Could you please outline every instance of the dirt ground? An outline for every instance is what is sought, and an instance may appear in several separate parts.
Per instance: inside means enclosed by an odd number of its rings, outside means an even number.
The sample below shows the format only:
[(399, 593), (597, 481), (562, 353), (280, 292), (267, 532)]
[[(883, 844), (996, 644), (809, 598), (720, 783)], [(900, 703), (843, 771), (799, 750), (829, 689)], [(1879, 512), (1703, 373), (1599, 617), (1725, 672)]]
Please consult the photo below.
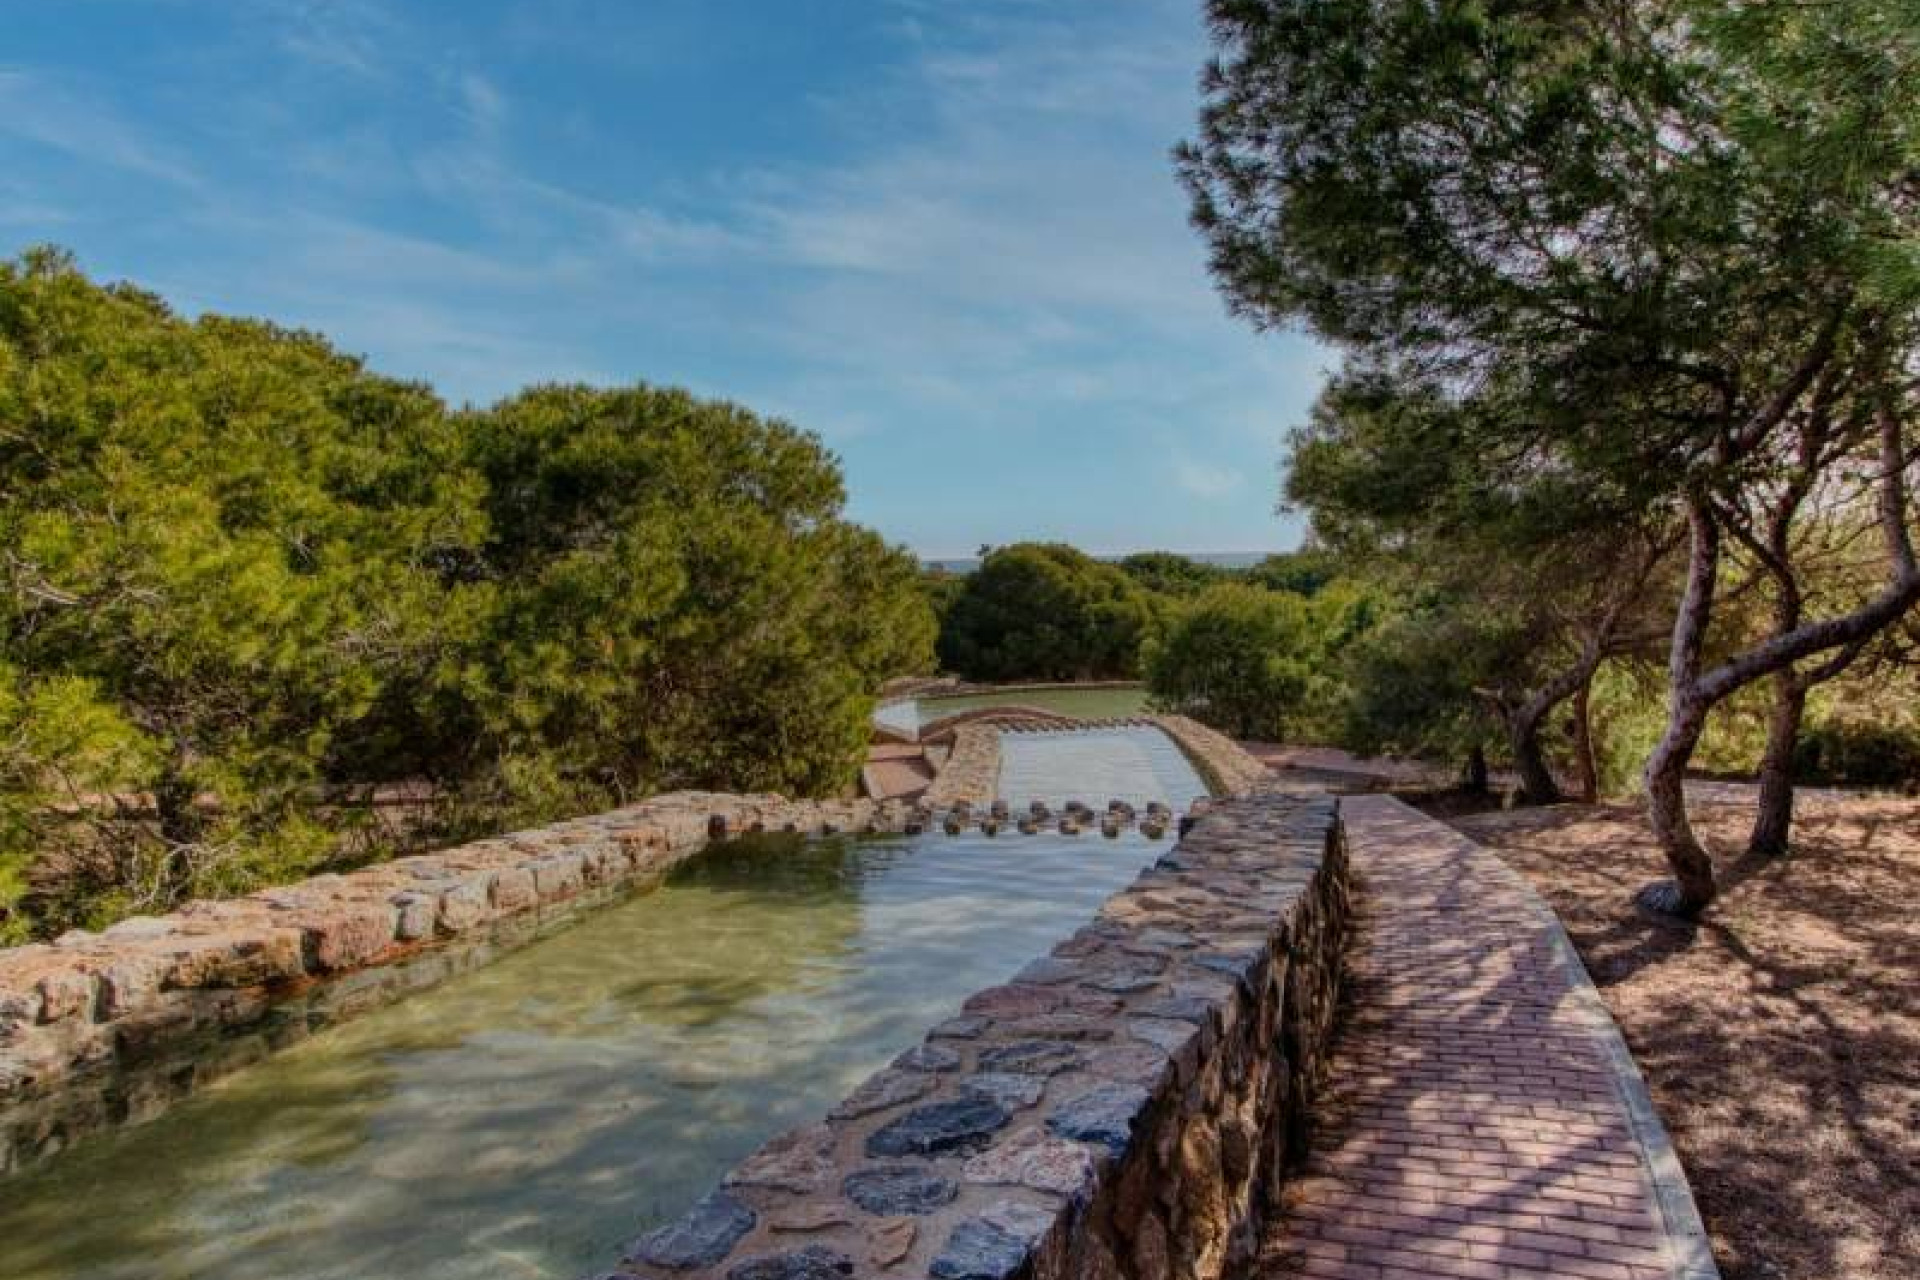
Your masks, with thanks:
[(1689, 1174), (1727, 1280), (1920, 1280), (1920, 800), (1822, 797), (1803, 800), (1793, 851), (1782, 860), (1757, 863), (1738, 857), (1751, 811), (1740, 788), (1703, 788), (1695, 819), (1723, 874), (1724, 896), (1701, 924), (1690, 926), (1644, 916), (1630, 904), (1632, 892), (1664, 870), (1640, 813), (1629, 807), (1576, 805), (1476, 814), (1434, 802), (1429, 810), (1501, 853), (1554, 904), (1637, 1057)]

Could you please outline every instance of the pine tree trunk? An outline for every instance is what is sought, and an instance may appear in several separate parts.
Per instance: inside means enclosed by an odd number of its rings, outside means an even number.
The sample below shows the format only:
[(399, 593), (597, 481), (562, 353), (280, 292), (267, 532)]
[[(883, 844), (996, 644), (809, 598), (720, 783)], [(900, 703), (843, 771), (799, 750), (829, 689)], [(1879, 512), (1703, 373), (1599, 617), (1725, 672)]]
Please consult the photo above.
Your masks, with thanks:
[(1807, 687), (1791, 668), (1774, 675), (1774, 701), (1769, 720), (1767, 741), (1759, 773), (1759, 790), (1756, 816), (1747, 851), (1755, 856), (1776, 857), (1787, 853), (1792, 823), (1794, 803), (1793, 759), (1807, 700)]
[(1573, 744), (1581, 800), (1589, 804), (1597, 803), (1599, 796), (1598, 771), (1593, 742), (1590, 712), (1591, 675), (1576, 691), (1572, 710), (1573, 722)]
[(1481, 745), (1477, 744), (1469, 751), (1463, 788), (1470, 794), (1481, 795), (1488, 791), (1489, 775), (1485, 752)]
[(1691, 828), (1686, 807), (1684, 787), (1686, 769), (1704, 728), (1708, 707), (1703, 701), (1691, 696), (1676, 699), (1665, 733), (1649, 758), (1646, 770), (1650, 825), (1675, 878), (1649, 885), (1639, 893), (1640, 902), (1659, 911), (1690, 918), (1696, 916), (1714, 900), (1717, 890), (1712, 862)]
[(1711, 617), (1720, 556), (1719, 531), (1704, 500), (1690, 497), (1688, 507), (1690, 538), (1687, 585), (1675, 619), (1668, 678), (1669, 700), (1666, 728), (1644, 767), (1650, 826), (1675, 878), (1646, 885), (1636, 899), (1650, 909), (1690, 918), (1697, 915), (1713, 901), (1716, 891), (1713, 864), (1689, 825), (1684, 788), (1686, 770), (1702, 734), (1714, 700), (1699, 688), (1700, 659)]
[(1559, 803), (1563, 796), (1548, 764), (1540, 738), (1540, 728), (1543, 718), (1522, 713), (1509, 720), (1510, 745), (1521, 780), (1524, 799), (1529, 803), (1540, 805)]

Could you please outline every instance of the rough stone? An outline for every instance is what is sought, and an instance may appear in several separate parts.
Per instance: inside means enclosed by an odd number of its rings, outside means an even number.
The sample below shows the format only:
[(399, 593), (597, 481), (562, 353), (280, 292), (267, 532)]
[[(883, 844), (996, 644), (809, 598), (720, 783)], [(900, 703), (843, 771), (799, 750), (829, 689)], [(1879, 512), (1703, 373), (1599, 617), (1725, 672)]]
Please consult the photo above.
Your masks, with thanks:
[(410, 942), (431, 938), (436, 928), (439, 904), (434, 896), (417, 892), (407, 892), (394, 895), (392, 901), (397, 913), (396, 934), (397, 939)]
[(830, 1112), (830, 1118), (841, 1120), (856, 1118), (921, 1098), (933, 1089), (936, 1080), (927, 1074), (887, 1069), (870, 1076)]
[(1211, 951), (1189, 956), (1190, 963), (1224, 974), (1245, 983), (1251, 981), (1264, 957), (1264, 949), (1255, 948), (1237, 951)]
[(960, 1054), (953, 1049), (943, 1046), (924, 1043), (902, 1052), (893, 1062), (893, 1066), (902, 1070), (942, 1073), (956, 1070), (962, 1064)]
[(476, 876), (454, 882), (440, 894), (437, 921), (438, 930), (451, 935), (470, 930), (489, 918), (491, 911), (486, 879)]
[(912, 1166), (867, 1166), (848, 1175), (842, 1183), (842, 1194), (868, 1213), (880, 1216), (919, 1215), (930, 1213), (952, 1201), (957, 1193), (957, 1184), (952, 1180), (924, 1168)]
[(1081, 1066), (1086, 1056), (1075, 1045), (1051, 1040), (1030, 1040), (1017, 1042), (984, 1050), (979, 1056), (978, 1063), (982, 1071), (1038, 1075), (1051, 1075)]
[(796, 1251), (752, 1258), (735, 1265), (727, 1273), (728, 1280), (838, 1280), (853, 1273), (854, 1265), (850, 1258), (824, 1246), (812, 1245)]
[(1054, 1225), (1054, 1213), (1032, 1204), (1016, 1200), (999, 1200), (988, 1206), (980, 1215), (982, 1219), (1017, 1237), (1036, 1244)]
[(702, 1198), (681, 1219), (642, 1236), (630, 1245), (627, 1254), (629, 1260), (667, 1268), (686, 1269), (711, 1265), (721, 1261), (755, 1224), (756, 1217), (753, 1211), (724, 1191), (715, 1191)]
[(1174, 995), (1153, 1001), (1141, 1006), (1138, 1011), (1141, 1016), (1150, 1018), (1189, 1022), (1198, 1025), (1205, 1024), (1214, 1014), (1216, 1003), (1196, 996)]
[(884, 1269), (899, 1263), (912, 1251), (918, 1232), (917, 1226), (912, 1220), (903, 1218), (889, 1221), (876, 1227), (868, 1233), (869, 1255), (874, 1265)]
[(1016, 1017), (1049, 1013), (1059, 1007), (1061, 995), (1048, 987), (1012, 984), (985, 989), (971, 996), (962, 1005), (963, 1012), (997, 1018)]
[(1054, 1013), (1025, 1018), (1012, 1019), (1002, 1023), (1000, 1029), (1009, 1034), (1027, 1038), (1060, 1041), (1101, 1041), (1111, 1039), (1114, 1033), (1112, 1018), (1092, 1014)]
[(1135, 1038), (1156, 1046), (1171, 1055), (1177, 1055), (1186, 1050), (1198, 1034), (1198, 1028), (1193, 1024), (1162, 1019), (1150, 1019), (1136, 1018), (1128, 1021), (1128, 1033)]
[(1093, 1074), (1117, 1081), (1152, 1088), (1162, 1080), (1169, 1068), (1171, 1060), (1164, 1051), (1153, 1045), (1136, 1041), (1100, 1047), (1089, 1056), (1087, 1068)]
[(1150, 928), (1138, 933), (1138, 941), (1145, 947), (1162, 950), (1175, 950), (1192, 948), (1195, 944), (1193, 938), (1187, 933), (1165, 928)]
[(1129, 994), (1152, 988), (1158, 981), (1158, 974), (1136, 970), (1130, 970), (1098, 975), (1087, 980), (1089, 985), (1103, 991), (1119, 994)]
[(64, 967), (48, 971), (37, 980), (36, 988), (41, 998), (40, 1022), (54, 1023), (73, 1018), (91, 1017), (95, 996), (95, 981), (92, 975), (76, 968)]
[(1032, 1250), (1032, 1242), (983, 1219), (969, 1219), (956, 1226), (941, 1251), (931, 1264), (930, 1273), (936, 1280), (1007, 1280), (1025, 1264)]
[(834, 1134), (823, 1125), (784, 1134), (775, 1138), (735, 1168), (726, 1178), (727, 1185), (763, 1187), (796, 1192), (810, 1192), (826, 1187), (834, 1172), (831, 1156)]
[(300, 976), (304, 972), (303, 935), (298, 930), (275, 928), (247, 933), (235, 930), (181, 939), (165, 946), (171, 961), (161, 984), (166, 988), (230, 988), (251, 986)]
[(948, 1019), (935, 1026), (929, 1034), (929, 1038), (945, 1038), (969, 1040), (978, 1038), (990, 1023), (988, 1019), (980, 1016), (964, 1015)]
[(530, 906), (537, 900), (537, 892), (532, 871), (520, 868), (514, 868), (498, 872), (491, 881), (489, 892), (491, 905), (495, 910), (503, 913), (517, 911)]
[(164, 937), (172, 932), (173, 925), (166, 919), (149, 916), (132, 916), (116, 922), (102, 931), (102, 937), (115, 940), (150, 940)]
[(961, 1173), (966, 1182), (991, 1185), (1014, 1185), (1076, 1197), (1084, 1195), (1091, 1184), (1096, 1167), (1089, 1149), (1080, 1143), (1051, 1136), (1036, 1128), (1023, 1131), (968, 1159)]
[(916, 1108), (869, 1135), (865, 1147), (870, 1156), (924, 1155), (973, 1149), (1008, 1123), (1008, 1112), (986, 1098), (970, 1097), (930, 1104)]
[(1084, 970), (1077, 964), (1048, 955), (1031, 961), (1015, 975), (1015, 982), (1021, 984), (1050, 985), (1068, 982), (1084, 976)]
[(303, 935), (308, 967), (321, 972), (336, 972), (363, 967), (387, 950), (395, 940), (397, 912), (389, 902), (339, 902), (298, 912), (291, 918)]
[(963, 1081), (961, 1087), (968, 1094), (988, 1098), (1009, 1112), (1015, 1111), (1035, 1105), (1043, 1095), (1045, 1088), (1044, 1078), (1036, 1075), (1008, 1072), (984, 1072), (970, 1077)]
[(111, 955), (96, 963), (99, 991), (99, 1010), (108, 1020), (130, 1016), (147, 1008), (159, 991), (168, 963), (164, 957), (150, 952), (123, 952)]
[(1102, 1145), (1116, 1155), (1124, 1153), (1133, 1137), (1136, 1122), (1150, 1098), (1146, 1089), (1117, 1083), (1098, 1086), (1057, 1106), (1047, 1118), (1047, 1128), (1058, 1136)]
[(554, 855), (535, 863), (532, 868), (537, 896), (544, 901), (552, 901), (577, 894), (583, 887), (585, 879), (584, 860), (578, 852)]
[(852, 1225), (853, 1216), (844, 1205), (833, 1201), (803, 1201), (771, 1211), (765, 1221), (766, 1228), (773, 1232), (800, 1233), (813, 1233), (831, 1228)]

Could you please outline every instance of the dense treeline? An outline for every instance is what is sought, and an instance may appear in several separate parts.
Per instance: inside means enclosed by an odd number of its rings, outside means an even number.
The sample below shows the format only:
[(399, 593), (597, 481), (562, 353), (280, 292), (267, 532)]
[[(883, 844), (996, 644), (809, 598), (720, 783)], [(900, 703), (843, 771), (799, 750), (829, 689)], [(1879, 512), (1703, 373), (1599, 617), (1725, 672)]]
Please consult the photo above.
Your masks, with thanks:
[[(839, 467), (813, 436), (739, 408), (657, 388), (538, 387), (486, 409), (450, 411), (428, 388), (379, 376), (314, 335), (220, 316), (188, 321), (137, 288), (94, 285), (60, 254), (41, 251), (0, 267), (0, 939), (27, 936), (374, 858), (401, 847), (592, 808), (677, 785), (830, 793), (850, 785), (863, 751), (874, 690), (887, 677), (928, 667), (934, 626), (912, 558), (844, 519)], [(404, 824), (381, 820), (377, 788), (411, 797)]]
[[(1516, 537), (1516, 521), (1545, 519), (1540, 511), (1515, 512), (1475, 530), (1464, 524), (1409, 559), (1402, 541), (1383, 537), (1384, 509), (1359, 520), (1364, 505), (1383, 501), (1345, 446), (1329, 449), (1310, 426), (1300, 432), (1289, 484), (1290, 500), (1313, 512), (1320, 545), (1233, 569), (1162, 551), (1102, 562), (1066, 547), (1017, 544), (990, 552), (1002, 571), (964, 575), (934, 570), (922, 582), (943, 618), (939, 647), (953, 672), (977, 680), (1141, 679), (1156, 705), (1195, 716), (1243, 739), (1329, 744), (1362, 753), (1416, 757), (1455, 767), (1462, 783), (1484, 787), (1501, 770), (1522, 798), (1545, 803), (1570, 792), (1589, 798), (1632, 793), (1665, 722), (1663, 593), (1675, 592), (1676, 546), (1671, 537), (1578, 526), (1564, 540), (1544, 539), (1528, 557), (1488, 539)], [(1920, 668), (1907, 659), (1911, 623), (1890, 633), (1871, 659), (1811, 691), (1791, 768), (1802, 781), (1902, 788), (1920, 785)], [(1751, 691), (1717, 707), (1692, 762), (1706, 773), (1751, 778), (1765, 763), (1771, 717), (1767, 699)], [(1073, 602), (1117, 597), (1126, 607), (1074, 611)], [(967, 666), (954, 656), (991, 653), (992, 666)], [(1756, 625), (1750, 603), (1726, 624)], [(1008, 564), (1048, 566), (1044, 573), (1005, 571)], [(1081, 654), (1109, 655), (1100, 666), (1076, 661)], [(1134, 592), (1115, 585), (1115, 573), (1133, 580)]]
[[(963, 576), (940, 570), (929, 572), (923, 584), (940, 620), (937, 649), (943, 667), (968, 679), (980, 681), (1129, 680), (1151, 675), (1157, 651), (1185, 627), (1202, 621), (1237, 600), (1256, 600), (1255, 608), (1286, 608), (1315, 595), (1334, 580), (1337, 570), (1330, 558), (1313, 552), (1275, 554), (1247, 568), (1229, 568), (1169, 552), (1145, 552), (1106, 562), (1064, 544), (1019, 543), (988, 549), (977, 569)], [(1170, 699), (1197, 705), (1210, 695), (1183, 672), (1165, 691)], [(1220, 688), (1210, 696), (1228, 697)]]
[(1405, 693), (1457, 706), (1468, 691), (1498, 710), (1532, 796), (1554, 797), (1528, 737), (1567, 699), (1585, 699), (1608, 664), (1640, 658), (1665, 662), (1660, 722), (1643, 763), (1649, 819), (1674, 875), (1641, 895), (1646, 905), (1693, 915), (1714, 901), (1717, 872), (1689, 823), (1684, 783), (1722, 713), (1758, 698), (1767, 707), (1753, 854), (1785, 849), (1809, 710), (1864, 663), (1895, 661), (1920, 585), (1911, 500), (1920, 435), (1920, 208), (1914, 178), (1920, 158), (1920, 21), (1908, 4), (1768, 5), (1691, 0), (1606, 6), (1401, 0), (1215, 0), (1207, 8), (1218, 55), (1206, 71), (1201, 128), (1179, 160), (1221, 289), (1236, 312), (1260, 326), (1304, 325), (1345, 352), (1345, 366), (1300, 437), (1291, 492), (1325, 538), (1368, 550), (1435, 610), (1406, 636), (1412, 649), (1452, 633), (1434, 681), (1407, 662)]

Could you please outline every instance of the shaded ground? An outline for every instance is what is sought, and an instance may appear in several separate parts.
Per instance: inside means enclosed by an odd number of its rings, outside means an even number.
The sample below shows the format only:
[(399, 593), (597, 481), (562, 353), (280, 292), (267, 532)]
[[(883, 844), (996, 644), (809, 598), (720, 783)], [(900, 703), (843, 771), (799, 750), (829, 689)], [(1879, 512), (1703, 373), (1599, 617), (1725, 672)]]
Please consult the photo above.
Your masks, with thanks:
[(1785, 860), (1755, 864), (1737, 858), (1751, 809), (1738, 789), (1696, 797), (1695, 818), (1725, 877), (1725, 897), (1698, 927), (1656, 920), (1629, 907), (1631, 892), (1664, 870), (1638, 810), (1607, 805), (1463, 814), (1457, 804), (1435, 803), (1432, 811), (1499, 853), (1530, 878), (1557, 910), (1636, 1055), (1688, 1172), (1727, 1280), (1845, 1277), (1855, 1280), (1913, 1280), (1920, 1275), (1920, 801), (1819, 796), (1803, 803), (1793, 851)]

